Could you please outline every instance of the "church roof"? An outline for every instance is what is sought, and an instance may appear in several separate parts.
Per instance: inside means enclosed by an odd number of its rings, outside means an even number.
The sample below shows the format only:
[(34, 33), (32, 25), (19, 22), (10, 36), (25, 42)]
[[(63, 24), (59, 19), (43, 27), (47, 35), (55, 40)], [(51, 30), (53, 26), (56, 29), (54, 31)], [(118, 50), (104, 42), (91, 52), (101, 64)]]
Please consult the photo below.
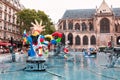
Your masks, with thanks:
[[(76, 9), (74, 10), (66, 10), (62, 18), (63, 19), (73, 19), (86, 18), (93, 18), (94, 14), (95, 16), (96, 10), (97, 9)], [(114, 8), (112, 9), (114, 14), (115, 14), (115, 17), (120, 17), (120, 8)]]
[(113, 8), (113, 11), (115, 15), (115, 17), (120, 17), (120, 8)]
[(74, 10), (66, 10), (66, 11), (63, 16), (62, 19), (66, 19), (73, 18), (71, 19), (84, 18), (92, 18), (96, 11), (95, 9), (78, 9)]

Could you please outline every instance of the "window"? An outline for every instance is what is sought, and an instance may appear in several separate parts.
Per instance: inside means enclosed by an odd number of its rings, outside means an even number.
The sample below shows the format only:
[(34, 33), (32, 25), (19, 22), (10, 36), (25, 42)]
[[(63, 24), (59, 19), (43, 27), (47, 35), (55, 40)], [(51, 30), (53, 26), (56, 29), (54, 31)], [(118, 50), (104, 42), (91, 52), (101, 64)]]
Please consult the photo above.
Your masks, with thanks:
[(10, 15), (8, 21), (10, 22), (11, 17)]
[(6, 23), (4, 23), (4, 29), (7, 30), (6, 25)]
[(83, 45), (88, 45), (88, 38), (89, 37), (85, 36), (83, 38)]
[(60, 25), (59, 29), (62, 29), (62, 26)]
[(89, 29), (90, 31), (94, 31), (94, 28), (92, 23), (90, 21), (89, 24)]
[(2, 21), (0, 21), (0, 29), (2, 29)]
[(118, 32), (118, 26), (119, 25), (115, 24), (115, 32)]
[(66, 30), (66, 21), (64, 21), (63, 24), (63, 30)]
[(91, 44), (91, 45), (95, 45), (96, 44), (96, 40), (95, 36), (91, 36), (90, 40)]
[(73, 45), (73, 34), (71, 33), (69, 33), (68, 36), (69, 45)]
[(76, 23), (75, 26), (75, 30), (79, 30), (80, 32), (80, 27), (79, 23)]
[(82, 31), (87, 31), (87, 27), (84, 21), (82, 24)]
[(7, 12), (7, 6), (5, 6), (5, 12)]
[(62, 36), (61, 43), (65, 45), (65, 35), (63, 33)]
[(7, 18), (7, 14), (4, 14), (4, 19), (6, 22)]
[(120, 24), (118, 23), (116, 24), (115, 25), (115, 32), (119, 32), (120, 34)]
[(110, 33), (110, 23), (108, 19), (107, 18), (103, 18), (100, 22), (100, 33)]
[(68, 24), (68, 29), (71, 30), (73, 29), (73, 22), (71, 20)]
[(0, 18), (2, 18), (2, 12), (0, 12)]
[(11, 14), (11, 8), (9, 8), (9, 14)]
[(77, 35), (75, 38), (75, 45), (80, 45), (80, 37)]

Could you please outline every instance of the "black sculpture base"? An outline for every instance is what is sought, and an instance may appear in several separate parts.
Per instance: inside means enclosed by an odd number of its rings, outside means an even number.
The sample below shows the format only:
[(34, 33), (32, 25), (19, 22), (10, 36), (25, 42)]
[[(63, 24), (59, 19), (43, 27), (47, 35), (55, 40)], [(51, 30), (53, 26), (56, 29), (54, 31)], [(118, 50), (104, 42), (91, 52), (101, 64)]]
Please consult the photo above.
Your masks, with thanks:
[(25, 70), (30, 71), (45, 71), (46, 69), (46, 68), (45, 64), (46, 60), (39, 58), (32, 58), (34, 59), (30, 59), (26, 60), (26, 66)]

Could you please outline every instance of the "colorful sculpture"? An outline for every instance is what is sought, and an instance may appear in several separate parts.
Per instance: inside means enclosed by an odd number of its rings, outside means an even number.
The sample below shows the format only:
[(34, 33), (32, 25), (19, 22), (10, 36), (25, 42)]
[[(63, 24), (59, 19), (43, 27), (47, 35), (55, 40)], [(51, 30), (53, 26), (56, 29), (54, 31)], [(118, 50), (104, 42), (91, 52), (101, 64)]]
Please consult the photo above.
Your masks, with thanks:
[[(30, 45), (30, 49), (28, 50), (28, 54), (29, 58), (26, 60), (27, 64), (25, 70), (45, 70), (46, 68), (45, 63), (48, 56), (48, 46), (53, 45), (51, 44), (56, 44), (60, 42), (62, 37), (62, 34), (58, 32), (56, 32), (51, 35), (47, 34), (49, 35), (41, 35), (41, 32), (44, 31), (45, 31), (45, 26), (42, 26), (42, 20), (39, 24), (35, 19), (35, 23), (30, 23), (34, 26), (30, 29), (32, 29), (31, 33), (29, 36), (26, 32), (26, 30), (24, 31), (23, 38), (23, 44), (28, 44)], [(49, 38), (50, 40), (51, 41), (47, 41), (46, 38)], [(43, 53), (44, 51), (44, 55)]]
[[(51, 35), (44, 35), (46, 36), (41, 35), (41, 32), (46, 30), (43, 28), (46, 26), (42, 26), (42, 22), (41, 20), (40, 25), (35, 19), (35, 25), (34, 23), (30, 23), (34, 26), (30, 29), (32, 29), (32, 34), (31, 35), (27, 35), (26, 33), (26, 29), (24, 32), (23, 37), (23, 43), (26, 44), (24, 43), (30, 44), (30, 48), (28, 52), (28, 54), (30, 57), (34, 57), (35, 56), (36, 57), (44, 55), (43, 54), (43, 47), (47, 47), (49, 43), (50, 44), (56, 44), (60, 42), (61, 41), (62, 35), (60, 32), (55, 32)], [(45, 38), (50, 38), (50, 42), (45, 40)]]

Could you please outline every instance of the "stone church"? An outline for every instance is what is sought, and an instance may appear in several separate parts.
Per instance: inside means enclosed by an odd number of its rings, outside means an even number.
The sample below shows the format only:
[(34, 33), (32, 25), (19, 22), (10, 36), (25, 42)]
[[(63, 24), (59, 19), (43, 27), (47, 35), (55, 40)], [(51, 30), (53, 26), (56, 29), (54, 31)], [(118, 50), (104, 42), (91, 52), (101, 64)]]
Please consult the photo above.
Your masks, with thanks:
[(67, 40), (68, 42), (69, 40), (69, 45), (74, 49), (90, 48), (98, 48), (102, 46), (108, 46), (108, 42), (110, 42), (111, 41), (113, 46), (119, 46), (120, 44), (120, 8), (115, 8), (109, 7), (105, 1), (106, 0), (103, 0), (99, 8), (96, 7), (96, 9), (80, 9), (70, 10), (66, 10), (63, 16), (58, 22), (57, 27), (58, 27), (58, 31), (63, 33), (62, 43), (65, 44)]

